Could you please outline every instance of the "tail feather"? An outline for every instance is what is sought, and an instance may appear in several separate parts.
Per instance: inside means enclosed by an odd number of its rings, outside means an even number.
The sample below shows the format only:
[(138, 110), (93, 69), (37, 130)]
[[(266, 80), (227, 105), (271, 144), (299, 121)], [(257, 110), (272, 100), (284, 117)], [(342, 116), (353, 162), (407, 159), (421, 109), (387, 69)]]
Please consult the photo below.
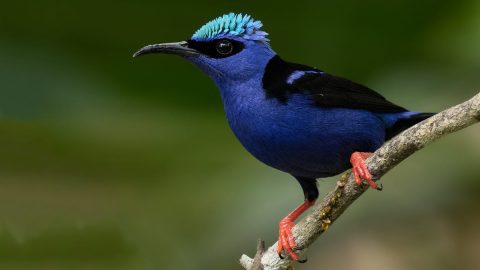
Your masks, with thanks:
[(399, 134), (399, 133), (420, 122), (436, 114), (437, 113), (415, 113), (417, 114), (412, 114), (407, 117), (398, 119), (393, 125), (387, 128), (386, 133), (386, 140), (388, 140)]

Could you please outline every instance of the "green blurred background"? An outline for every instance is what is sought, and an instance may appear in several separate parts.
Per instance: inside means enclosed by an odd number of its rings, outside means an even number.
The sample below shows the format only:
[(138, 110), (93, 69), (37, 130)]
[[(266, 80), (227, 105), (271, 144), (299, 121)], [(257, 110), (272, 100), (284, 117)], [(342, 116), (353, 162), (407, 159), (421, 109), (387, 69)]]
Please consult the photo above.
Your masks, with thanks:
[[(253, 255), (257, 237), (261, 237), (271, 244), (277, 239), (277, 221), (303, 200), (302, 192), (292, 177), (269, 168), (257, 161), (244, 150), (227, 127), (219, 95), (212, 82), (191, 64), (172, 56), (153, 56), (132, 60), (131, 55), (137, 49), (149, 43), (185, 40), (206, 21), (227, 12), (246, 12), (263, 21), (275, 50), (288, 60), (308, 64), (368, 85), (399, 104), (418, 111), (438, 111), (467, 99), (478, 92), (480, 83), (480, 0), (336, 1), (291, 1), (287, 3), (251, 1), (47, 1), (10, 1), (2, 3), (0, 20), (0, 269), (240, 269), (237, 260), (242, 253)], [(366, 193), (308, 252), (309, 262), (297, 269), (478, 269), (480, 265), (480, 139), (480, 126), (474, 126), (437, 142), (408, 159), (383, 178), (384, 191)], [(324, 193), (333, 187), (335, 179), (329, 179), (318, 184)]]

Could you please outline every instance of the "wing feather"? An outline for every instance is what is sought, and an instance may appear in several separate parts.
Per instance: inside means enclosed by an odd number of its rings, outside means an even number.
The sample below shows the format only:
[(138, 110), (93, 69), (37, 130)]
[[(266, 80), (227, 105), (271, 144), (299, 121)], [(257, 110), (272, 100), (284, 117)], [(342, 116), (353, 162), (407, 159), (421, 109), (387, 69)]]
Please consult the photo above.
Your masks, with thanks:
[(266, 67), (262, 81), (264, 90), (267, 98), (275, 98), (283, 103), (287, 103), (290, 95), (297, 93), (309, 96), (315, 105), (323, 107), (338, 107), (369, 110), (375, 112), (388, 113), (403, 112), (407, 110), (386, 100), (383, 96), (371, 89), (362, 85), (340, 77), (331, 75), (314, 68), (304, 65), (287, 62), (276, 55), (269, 62)]
[(395, 104), (385, 99), (383, 96), (371, 89), (362, 85), (349, 80), (322, 72), (318, 72), (316, 73), (308, 73), (293, 82), (292, 86), (298, 90), (307, 94), (311, 97), (316, 105), (324, 107), (341, 107), (357, 109), (363, 109), (377, 112), (390, 113), (407, 111), (406, 109)]

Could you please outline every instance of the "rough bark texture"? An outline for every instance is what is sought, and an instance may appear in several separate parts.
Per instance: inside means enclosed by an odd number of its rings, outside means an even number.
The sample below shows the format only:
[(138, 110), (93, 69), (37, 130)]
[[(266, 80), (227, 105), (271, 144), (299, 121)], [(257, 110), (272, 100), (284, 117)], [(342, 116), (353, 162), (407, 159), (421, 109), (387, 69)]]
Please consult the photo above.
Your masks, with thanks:
[[(439, 113), (432, 117), (406, 130), (386, 143), (367, 160), (368, 169), (378, 179), (402, 161), (423, 147), (445, 135), (462, 129), (480, 121), (480, 93), (469, 100)], [(368, 186), (359, 186), (354, 182), (353, 175), (349, 172), (344, 174), (338, 182), (335, 189), (313, 207), (313, 211), (304, 218), (294, 227), (293, 232), (298, 246), (303, 247), (299, 254), (305, 252), (310, 245), (337, 220), (348, 207), (367, 190)], [(278, 270), (291, 268), (292, 261), (288, 258), (280, 259), (275, 250), (276, 243), (265, 252), (258, 250), (254, 260), (245, 255), (240, 258), (241, 265), (248, 270)]]

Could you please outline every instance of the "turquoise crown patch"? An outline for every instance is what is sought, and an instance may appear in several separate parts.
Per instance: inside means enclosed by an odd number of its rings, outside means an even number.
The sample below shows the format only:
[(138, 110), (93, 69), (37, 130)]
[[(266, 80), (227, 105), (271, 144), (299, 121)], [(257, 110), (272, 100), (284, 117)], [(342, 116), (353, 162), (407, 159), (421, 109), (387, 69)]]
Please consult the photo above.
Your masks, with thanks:
[(251, 16), (246, 14), (244, 15), (240, 14), (230, 13), (219, 17), (207, 23), (197, 30), (192, 37), (194, 39), (212, 39), (220, 37), (236, 36), (251, 40), (268, 41), (266, 37), (269, 34), (261, 30), (263, 25), (261, 21), (255, 21)]

